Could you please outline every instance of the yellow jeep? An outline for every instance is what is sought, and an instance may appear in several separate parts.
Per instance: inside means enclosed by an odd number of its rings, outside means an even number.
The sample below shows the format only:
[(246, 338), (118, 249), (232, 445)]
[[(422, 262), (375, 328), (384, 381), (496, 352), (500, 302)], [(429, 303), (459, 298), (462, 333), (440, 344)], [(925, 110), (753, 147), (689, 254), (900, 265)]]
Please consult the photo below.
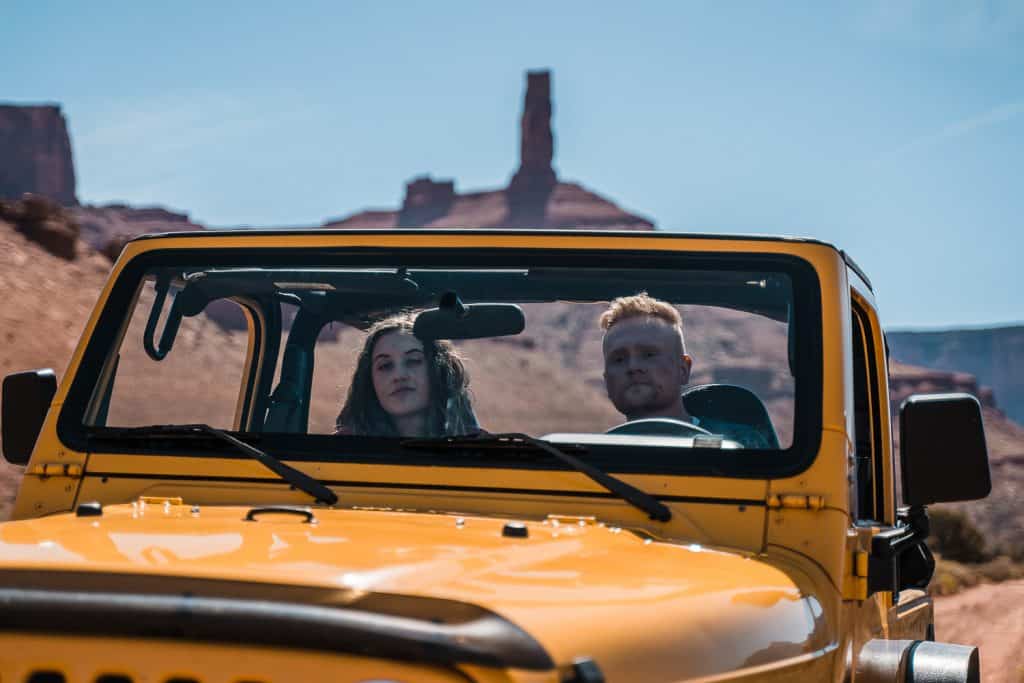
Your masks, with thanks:
[[(989, 471), (978, 402), (968, 395), (917, 396), (890, 410), (885, 342), (869, 280), (843, 252), (828, 244), (799, 239), (601, 232), (310, 230), (201, 232), (136, 238), (119, 257), (59, 387), (49, 370), (9, 375), (3, 385), (3, 449), (8, 461), (27, 465), (12, 520), (0, 526), (0, 681), (42, 683), (364, 681), (978, 681), (978, 649), (937, 642), (927, 585), (933, 570), (925, 505), (987, 496)], [(891, 423), (899, 417), (903, 445), (897, 462)]]

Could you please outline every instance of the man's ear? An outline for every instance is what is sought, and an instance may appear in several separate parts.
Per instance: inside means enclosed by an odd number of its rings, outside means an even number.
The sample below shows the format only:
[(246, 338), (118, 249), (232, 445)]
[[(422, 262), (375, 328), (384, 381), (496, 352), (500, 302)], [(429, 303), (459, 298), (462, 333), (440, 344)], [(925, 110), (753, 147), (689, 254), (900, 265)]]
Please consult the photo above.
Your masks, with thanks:
[(689, 382), (692, 366), (692, 358), (686, 354), (681, 355), (681, 365), (683, 372), (683, 378), (682, 383), (685, 384)]

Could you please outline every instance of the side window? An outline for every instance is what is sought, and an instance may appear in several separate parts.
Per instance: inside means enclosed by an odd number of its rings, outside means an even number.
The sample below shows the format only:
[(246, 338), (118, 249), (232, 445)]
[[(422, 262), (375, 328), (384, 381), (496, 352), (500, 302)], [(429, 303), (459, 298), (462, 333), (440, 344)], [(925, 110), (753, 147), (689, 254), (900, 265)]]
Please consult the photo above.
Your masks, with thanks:
[(875, 350), (871, 342), (869, 320), (863, 311), (854, 304), (852, 324), (853, 338), (854, 394), (856, 510), (856, 518), (860, 520), (880, 520), (884, 518), (884, 493), (883, 484), (881, 434), (882, 429), (879, 407), (882, 403), (878, 394), (878, 382)]
[[(155, 361), (144, 350), (143, 339), (147, 321), (154, 301), (152, 284), (148, 281), (139, 297), (120, 348), (106, 416), (99, 423), (114, 427), (125, 427), (173, 423), (177, 424), (206, 423), (218, 428), (233, 429), (248, 350), (248, 331), (210, 316), (209, 311), (183, 318), (172, 348), (163, 360)], [(224, 306), (237, 307), (235, 303), (224, 300)], [(156, 329), (163, 330), (163, 315)]]
[(315, 369), (312, 380), (308, 433), (313, 434), (332, 434), (335, 430), (337, 417), (348, 392), (360, 352), (365, 342), (366, 331), (337, 322), (324, 328), (315, 347)]

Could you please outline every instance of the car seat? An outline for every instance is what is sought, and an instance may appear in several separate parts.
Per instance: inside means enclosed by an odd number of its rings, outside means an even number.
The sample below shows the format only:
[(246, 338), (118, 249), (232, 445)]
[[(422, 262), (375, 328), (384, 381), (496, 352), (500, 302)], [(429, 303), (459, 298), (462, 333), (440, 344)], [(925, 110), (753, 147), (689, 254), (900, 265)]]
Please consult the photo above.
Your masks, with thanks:
[[(697, 425), (749, 447), (758, 448), (779, 449), (779, 442), (770, 417), (764, 404), (751, 390), (737, 385), (723, 384), (703, 384), (686, 389), (682, 395), (684, 406)], [(760, 442), (755, 445), (751, 441)]]

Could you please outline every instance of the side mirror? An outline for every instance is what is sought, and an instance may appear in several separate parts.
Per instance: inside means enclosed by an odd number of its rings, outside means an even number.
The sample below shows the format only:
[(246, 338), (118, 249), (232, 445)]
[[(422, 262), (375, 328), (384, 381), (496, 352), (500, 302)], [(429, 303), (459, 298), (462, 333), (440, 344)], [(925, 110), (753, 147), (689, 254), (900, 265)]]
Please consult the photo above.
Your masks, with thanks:
[(900, 407), (900, 453), (904, 502), (909, 506), (928, 505), (934, 503), (974, 500), (986, 497), (991, 492), (991, 481), (980, 404), (974, 396), (962, 393), (914, 395), (906, 399)]
[(4, 456), (9, 463), (22, 465), (28, 462), (49, 408), (57, 389), (56, 375), (51, 368), (10, 374), (4, 378), (2, 389), (2, 439)]

